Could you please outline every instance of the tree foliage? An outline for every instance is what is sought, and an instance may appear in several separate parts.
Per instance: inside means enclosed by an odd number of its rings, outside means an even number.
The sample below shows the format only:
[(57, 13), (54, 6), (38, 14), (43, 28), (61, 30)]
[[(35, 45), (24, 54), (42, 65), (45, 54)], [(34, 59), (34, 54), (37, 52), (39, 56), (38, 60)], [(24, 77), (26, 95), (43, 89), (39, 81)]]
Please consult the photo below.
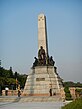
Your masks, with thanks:
[(8, 89), (12, 89), (12, 85), (15, 90), (16, 86), (16, 80), (17, 78), (18, 82), (23, 89), (24, 87), (27, 75), (23, 74), (25, 75), (22, 75), (16, 72), (15, 73), (12, 71), (12, 67), (11, 66), (9, 70), (5, 69), (2, 67), (0, 67), (0, 85), (1, 89), (5, 89), (6, 86), (10, 88)]
[(64, 82), (64, 87), (82, 87), (82, 83), (79, 82), (75, 83), (71, 81), (67, 81), (69, 82)]
[(81, 99), (76, 99), (76, 100), (68, 104), (61, 108), (64, 109), (82, 109), (82, 99), (80, 98)]
[(65, 99), (68, 100), (72, 100), (72, 97), (69, 90), (69, 87), (65, 87), (64, 89), (65, 93)]
[[(69, 87), (74, 87), (78, 88), (76, 87), (82, 88), (82, 83), (78, 82), (76, 83), (69, 81), (68, 82), (64, 82), (64, 85), (65, 97), (66, 100), (71, 100), (72, 99), (69, 89)], [(76, 93), (80, 95), (81, 93), (82, 95), (82, 89), (76, 89)]]

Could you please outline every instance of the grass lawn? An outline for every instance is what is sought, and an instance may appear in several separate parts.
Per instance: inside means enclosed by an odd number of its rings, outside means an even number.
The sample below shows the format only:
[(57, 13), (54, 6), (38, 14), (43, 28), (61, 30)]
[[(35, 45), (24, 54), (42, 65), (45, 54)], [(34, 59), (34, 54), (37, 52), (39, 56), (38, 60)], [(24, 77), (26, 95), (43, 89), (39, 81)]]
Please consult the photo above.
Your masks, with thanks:
[(82, 98), (80, 99), (78, 99), (68, 104), (61, 108), (64, 109), (82, 109)]

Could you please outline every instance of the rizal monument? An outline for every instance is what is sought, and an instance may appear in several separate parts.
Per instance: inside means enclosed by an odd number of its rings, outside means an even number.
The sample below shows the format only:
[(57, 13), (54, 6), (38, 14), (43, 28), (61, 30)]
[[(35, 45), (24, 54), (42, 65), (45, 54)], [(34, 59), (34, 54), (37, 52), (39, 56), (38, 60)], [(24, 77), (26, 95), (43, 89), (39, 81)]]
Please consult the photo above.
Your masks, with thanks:
[(46, 16), (43, 14), (39, 14), (38, 17), (38, 52), (37, 50), (38, 57), (34, 57), (35, 59), (35, 60), (31, 69), (31, 71), (28, 75), (25, 85), (23, 93), (24, 96), (60, 96), (58, 97), (63, 98), (64, 94), (64, 90), (62, 80), (58, 74), (57, 71), (57, 67), (55, 65), (55, 61), (54, 61), (52, 56), (49, 56), (48, 47), (47, 31), (46, 20)]

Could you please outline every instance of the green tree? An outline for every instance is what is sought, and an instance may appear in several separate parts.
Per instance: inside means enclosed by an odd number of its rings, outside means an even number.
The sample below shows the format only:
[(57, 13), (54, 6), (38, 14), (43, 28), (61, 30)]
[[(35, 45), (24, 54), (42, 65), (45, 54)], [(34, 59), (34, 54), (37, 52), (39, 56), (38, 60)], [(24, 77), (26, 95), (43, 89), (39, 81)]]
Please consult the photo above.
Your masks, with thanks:
[(25, 75), (22, 75), (18, 73), (17, 72), (13, 73), (12, 68), (11, 66), (9, 70), (5, 69), (2, 67), (0, 67), (0, 85), (2, 89), (6, 88), (4, 87), (7, 86), (11, 89), (11, 86), (15, 85), (14, 86), (14, 90), (16, 86), (16, 77), (18, 81), (22, 88), (24, 88), (25, 83), (27, 76), (28, 75), (23, 74)]
[(65, 99), (68, 100), (72, 100), (72, 97), (69, 90), (69, 87), (65, 87), (64, 89), (65, 93)]
[(16, 71), (14, 75), (15, 79), (17, 78), (17, 73)]
[(12, 66), (11, 68), (10, 66), (9, 73), (9, 74), (12, 79), (13, 75)]

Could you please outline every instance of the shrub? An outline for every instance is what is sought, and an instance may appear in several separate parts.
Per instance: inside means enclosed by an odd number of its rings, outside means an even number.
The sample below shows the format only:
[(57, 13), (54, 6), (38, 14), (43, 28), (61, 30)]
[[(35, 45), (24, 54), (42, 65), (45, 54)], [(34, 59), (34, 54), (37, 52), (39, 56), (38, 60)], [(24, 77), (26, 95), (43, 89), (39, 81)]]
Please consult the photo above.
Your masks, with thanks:
[(76, 99), (76, 100), (68, 104), (61, 108), (64, 109), (82, 109), (82, 99)]

